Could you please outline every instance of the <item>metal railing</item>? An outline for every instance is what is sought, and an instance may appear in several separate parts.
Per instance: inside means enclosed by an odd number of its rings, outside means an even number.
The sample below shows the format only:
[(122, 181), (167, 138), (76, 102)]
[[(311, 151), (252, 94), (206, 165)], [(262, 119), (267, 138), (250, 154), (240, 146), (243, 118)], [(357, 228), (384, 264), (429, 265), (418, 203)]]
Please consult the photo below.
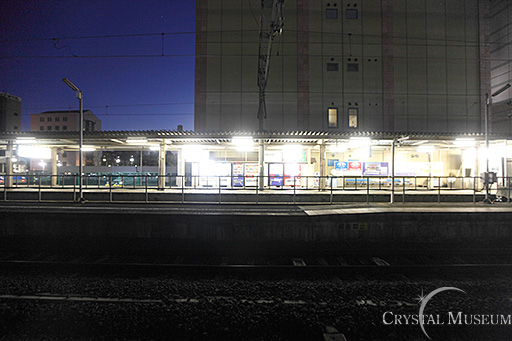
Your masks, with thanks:
[[(216, 176), (168, 175), (143, 174), (137, 175), (111, 175), (87, 174), (80, 177), (76, 174), (60, 174), (56, 175), (44, 174), (29, 175), (9, 174), (0, 176), (0, 188), (3, 192), (3, 200), (26, 200), (27, 195), (13, 196), (9, 193), (27, 189), (26, 193), (37, 193), (37, 200), (68, 201), (75, 201), (80, 181), (84, 190), (85, 199), (89, 201), (141, 201), (162, 201), (162, 194), (174, 195), (169, 201), (176, 202), (211, 201), (211, 194), (215, 194), (217, 203), (237, 202), (237, 199), (229, 196), (243, 194), (255, 196), (245, 201), (260, 203), (262, 194), (273, 195), (285, 194), (289, 196), (284, 201), (296, 203), (299, 195), (308, 197), (306, 201), (323, 203), (344, 202), (344, 195), (355, 194), (366, 197), (366, 202), (375, 201), (375, 196), (390, 195), (392, 187), (392, 178), (387, 176), (264, 176), (262, 188), (259, 176)], [(455, 193), (468, 195), (472, 195), (474, 203), (485, 188), (481, 177), (415, 176), (394, 176), (394, 196), (406, 202), (407, 195), (424, 194), (437, 196), (437, 201), (441, 202), (442, 198)], [(496, 197), (501, 197), (510, 202), (512, 177), (498, 177), (497, 182), (491, 186), (491, 193)], [(74, 194), (68, 199), (59, 199), (55, 193), (70, 193)], [(137, 200), (133, 199), (127, 195), (119, 196), (119, 194), (138, 194)], [(199, 194), (210, 195), (208, 200), (201, 199)], [(276, 202), (283, 202), (282, 198), (275, 196)], [(101, 194), (108, 193), (108, 198)], [(5, 186), (9, 181), (11, 186)], [(142, 200), (139, 195), (143, 194)]]

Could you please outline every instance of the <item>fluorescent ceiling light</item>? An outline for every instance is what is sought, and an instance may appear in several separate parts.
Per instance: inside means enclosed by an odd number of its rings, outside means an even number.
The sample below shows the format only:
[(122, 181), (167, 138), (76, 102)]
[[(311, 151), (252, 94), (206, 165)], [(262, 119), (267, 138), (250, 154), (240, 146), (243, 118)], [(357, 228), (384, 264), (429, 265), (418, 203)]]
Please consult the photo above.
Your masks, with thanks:
[(146, 143), (147, 141), (148, 140), (144, 137), (128, 137), (126, 141), (128, 143)]
[(422, 145), (417, 148), (417, 150), (418, 152), (423, 153), (430, 153), (434, 151), (434, 146), (424, 145)]
[(237, 150), (245, 151), (253, 148), (253, 138), (250, 136), (236, 136), (232, 138), (232, 142), (236, 147)]
[(19, 144), (31, 144), (36, 143), (36, 138), (34, 137), (19, 137), (16, 139), (16, 143)]
[(31, 158), (46, 159), (51, 159), (51, 149), (42, 147), (34, 146), (23, 145), (19, 145), (18, 148), (18, 156), (21, 157)]
[(90, 151), (95, 151), (96, 149), (95, 147), (89, 146), (84, 146), (80, 149), (85, 152)]

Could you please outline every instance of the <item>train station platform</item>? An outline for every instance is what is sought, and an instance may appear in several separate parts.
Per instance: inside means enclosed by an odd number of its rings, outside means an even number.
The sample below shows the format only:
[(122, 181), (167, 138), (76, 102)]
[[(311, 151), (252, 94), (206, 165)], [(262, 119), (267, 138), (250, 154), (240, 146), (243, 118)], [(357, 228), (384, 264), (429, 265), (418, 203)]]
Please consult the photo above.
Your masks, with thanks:
[(353, 203), (330, 205), (264, 205), (170, 204), (144, 204), (136, 203), (114, 204), (89, 203), (81, 204), (1, 202), (0, 207), (0, 238), (57, 238), (121, 240), (129, 239), (224, 243), (242, 242), (246, 243), (277, 242), (286, 243), (309, 242), (409, 242), (429, 240), (494, 240), (501, 241), (512, 240), (512, 204), (506, 203), (487, 204), (455, 203), (394, 203)]

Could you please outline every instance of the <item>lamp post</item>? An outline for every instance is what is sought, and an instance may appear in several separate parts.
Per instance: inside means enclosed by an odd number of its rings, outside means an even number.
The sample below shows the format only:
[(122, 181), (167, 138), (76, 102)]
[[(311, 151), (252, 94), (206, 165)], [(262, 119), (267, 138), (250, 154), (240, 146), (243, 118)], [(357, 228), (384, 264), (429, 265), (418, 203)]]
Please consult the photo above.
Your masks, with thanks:
[(486, 189), (484, 203), (491, 203), (489, 196), (489, 184), (490, 180), (489, 173), (489, 125), (490, 113), (492, 101), (492, 98), (497, 96), (512, 86), (508, 83), (490, 95), (486, 92), (486, 98), (485, 117), (484, 121), (485, 129), (486, 159), (486, 172), (484, 178), (485, 187)]
[(79, 101), (79, 130), (80, 134), (79, 143), (79, 196), (78, 201), (83, 203), (83, 188), (82, 184), (83, 164), (82, 160), (83, 158), (83, 104), (83, 100), (82, 91), (66, 78), (63, 78), (63, 80), (70, 88), (76, 92), (76, 97)]

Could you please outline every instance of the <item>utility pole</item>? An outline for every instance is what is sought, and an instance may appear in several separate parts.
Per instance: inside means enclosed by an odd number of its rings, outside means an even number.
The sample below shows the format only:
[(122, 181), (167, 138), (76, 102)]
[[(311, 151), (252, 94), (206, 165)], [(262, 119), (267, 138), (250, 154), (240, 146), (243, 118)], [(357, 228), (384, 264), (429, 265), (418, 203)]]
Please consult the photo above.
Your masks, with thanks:
[(258, 113), (259, 125), (259, 131), (265, 131), (265, 120), (267, 116), (265, 97), (265, 91), (267, 84), (273, 43), (276, 38), (280, 36), (284, 24), (283, 9), (284, 0), (261, 0), (260, 32), (259, 37), (259, 48), (258, 71), (259, 103)]

